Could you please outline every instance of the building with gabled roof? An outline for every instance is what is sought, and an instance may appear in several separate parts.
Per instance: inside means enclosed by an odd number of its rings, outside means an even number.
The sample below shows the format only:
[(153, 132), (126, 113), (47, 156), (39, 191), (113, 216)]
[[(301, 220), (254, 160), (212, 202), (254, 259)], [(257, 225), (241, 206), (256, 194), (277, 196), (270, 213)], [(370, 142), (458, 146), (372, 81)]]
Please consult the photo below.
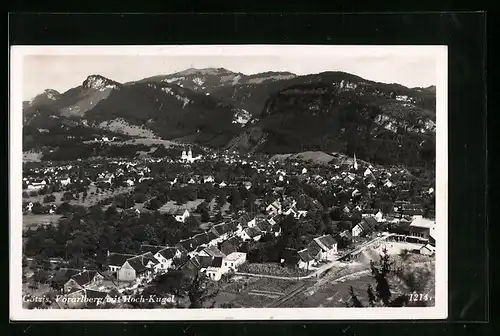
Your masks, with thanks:
[(309, 269), (316, 263), (316, 259), (312, 256), (310, 254), (307, 248), (306, 248), (297, 252), (299, 259), (297, 265), (299, 268), (308, 270)]
[(320, 259), (325, 260), (332, 260), (335, 256), (337, 253), (337, 248), (338, 244), (336, 240), (334, 239), (332, 235), (323, 235), (323, 236), (315, 238), (313, 240), (321, 249), (321, 251), (319, 255)]
[(67, 294), (72, 288), (82, 289), (89, 286), (95, 286), (101, 284), (104, 279), (103, 275), (97, 271), (93, 270), (85, 270), (78, 273), (71, 276), (71, 277), (64, 285), (64, 290)]

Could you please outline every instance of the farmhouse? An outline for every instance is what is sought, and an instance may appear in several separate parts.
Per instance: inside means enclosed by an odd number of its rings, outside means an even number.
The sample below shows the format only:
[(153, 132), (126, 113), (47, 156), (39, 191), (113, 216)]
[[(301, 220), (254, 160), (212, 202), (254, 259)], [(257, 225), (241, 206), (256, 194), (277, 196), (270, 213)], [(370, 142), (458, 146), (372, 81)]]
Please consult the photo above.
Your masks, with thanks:
[(323, 235), (325, 236), (318, 237), (313, 240), (321, 249), (320, 256), (319, 254), (320, 259), (325, 260), (332, 260), (336, 254), (337, 252), (337, 241), (330, 235)]
[(435, 225), (435, 222), (431, 220), (423, 218), (418, 217), (413, 220), (410, 225), (410, 234), (411, 236), (420, 237), (425, 239), (429, 239), (431, 230)]
[(300, 258), (297, 265), (299, 268), (308, 270), (311, 267), (316, 263), (316, 261), (314, 257), (310, 255), (308, 250), (307, 248), (297, 252)]
[(166, 247), (154, 254), (154, 257), (158, 260), (160, 264), (159, 268), (163, 270), (165, 270), (171, 267), (174, 258), (178, 258), (182, 257), (180, 251), (175, 248), (171, 247)]

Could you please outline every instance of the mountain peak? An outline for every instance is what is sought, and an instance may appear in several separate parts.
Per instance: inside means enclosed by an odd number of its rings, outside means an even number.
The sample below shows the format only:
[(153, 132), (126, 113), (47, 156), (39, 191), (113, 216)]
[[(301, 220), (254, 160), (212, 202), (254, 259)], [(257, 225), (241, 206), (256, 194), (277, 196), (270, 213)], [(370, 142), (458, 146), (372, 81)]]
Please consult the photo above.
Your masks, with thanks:
[(82, 86), (86, 88), (90, 88), (98, 90), (109, 88), (113, 89), (118, 87), (119, 83), (100, 75), (92, 74), (94, 75), (89, 75), (83, 83)]

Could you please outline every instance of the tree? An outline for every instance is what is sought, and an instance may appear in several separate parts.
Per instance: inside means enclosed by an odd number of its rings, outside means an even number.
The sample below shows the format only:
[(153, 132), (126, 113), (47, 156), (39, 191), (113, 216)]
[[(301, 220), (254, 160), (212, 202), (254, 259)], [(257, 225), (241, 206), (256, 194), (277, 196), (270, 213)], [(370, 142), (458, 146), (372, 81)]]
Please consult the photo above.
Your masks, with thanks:
[(43, 203), (51, 203), (56, 201), (56, 199), (55, 195), (51, 194), (50, 195), (46, 195), (43, 199)]
[(35, 272), (34, 277), (33, 277), (36, 282), (43, 284), (47, 282), (49, 278), (49, 276), (48, 272), (42, 269), (40, 269)]
[(201, 216), (201, 221), (204, 222), (209, 222), (210, 220), (210, 216), (208, 210), (209, 209), (202, 209)]
[[(394, 262), (390, 260), (388, 250), (384, 249), (379, 262), (370, 261), (372, 275), (376, 283), (375, 291), (371, 285), (367, 286), (368, 301), (368, 305), (372, 307), (399, 307), (412, 305), (415, 306), (421, 306), (426, 304), (426, 301), (414, 302), (416, 303), (409, 302), (409, 296), (405, 294), (400, 295), (393, 299), (388, 279), (391, 277), (399, 281), (405, 287), (405, 293), (421, 293), (425, 291), (432, 276), (432, 272), (429, 267), (425, 267), (406, 269), (403, 267), (394, 268)], [(353, 290), (350, 292), (351, 298), (350, 300), (351, 304), (361, 304), (360, 307), (366, 307), (359, 300)]]
[(199, 226), (200, 224), (196, 217), (192, 216), (188, 216), (190, 217), (187, 217), (184, 224), (185, 224), (186, 229), (190, 230), (191, 231), (195, 231), (199, 229)]
[(223, 220), (223, 217), (221, 212), (219, 210), (214, 217), (214, 222), (217, 223)]
[(242, 204), (242, 198), (240, 193), (238, 189), (237, 188), (233, 188), (231, 191), (230, 201), (232, 210), (235, 212), (240, 209), (240, 208)]

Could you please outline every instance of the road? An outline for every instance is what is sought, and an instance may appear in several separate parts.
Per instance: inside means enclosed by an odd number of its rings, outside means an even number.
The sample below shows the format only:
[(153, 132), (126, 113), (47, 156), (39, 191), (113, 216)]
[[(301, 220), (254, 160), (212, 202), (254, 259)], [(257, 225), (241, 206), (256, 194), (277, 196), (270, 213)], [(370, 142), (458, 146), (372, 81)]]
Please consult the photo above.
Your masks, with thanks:
[(314, 272), (305, 276), (291, 277), (278, 276), (261, 274), (249, 273), (244, 273), (236, 272), (235, 275), (256, 277), (263, 278), (267, 278), (283, 280), (305, 280), (314, 278), (318, 278), (333, 267), (339, 265), (341, 259), (350, 254), (356, 254), (367, 248), (372, 245), (386, 239), (395, 234), (385, 234), (381, 236), (364, 243), (360, 246), (353, 250), (336, 257), (336, 259), (325, 264), (316, 269)]

